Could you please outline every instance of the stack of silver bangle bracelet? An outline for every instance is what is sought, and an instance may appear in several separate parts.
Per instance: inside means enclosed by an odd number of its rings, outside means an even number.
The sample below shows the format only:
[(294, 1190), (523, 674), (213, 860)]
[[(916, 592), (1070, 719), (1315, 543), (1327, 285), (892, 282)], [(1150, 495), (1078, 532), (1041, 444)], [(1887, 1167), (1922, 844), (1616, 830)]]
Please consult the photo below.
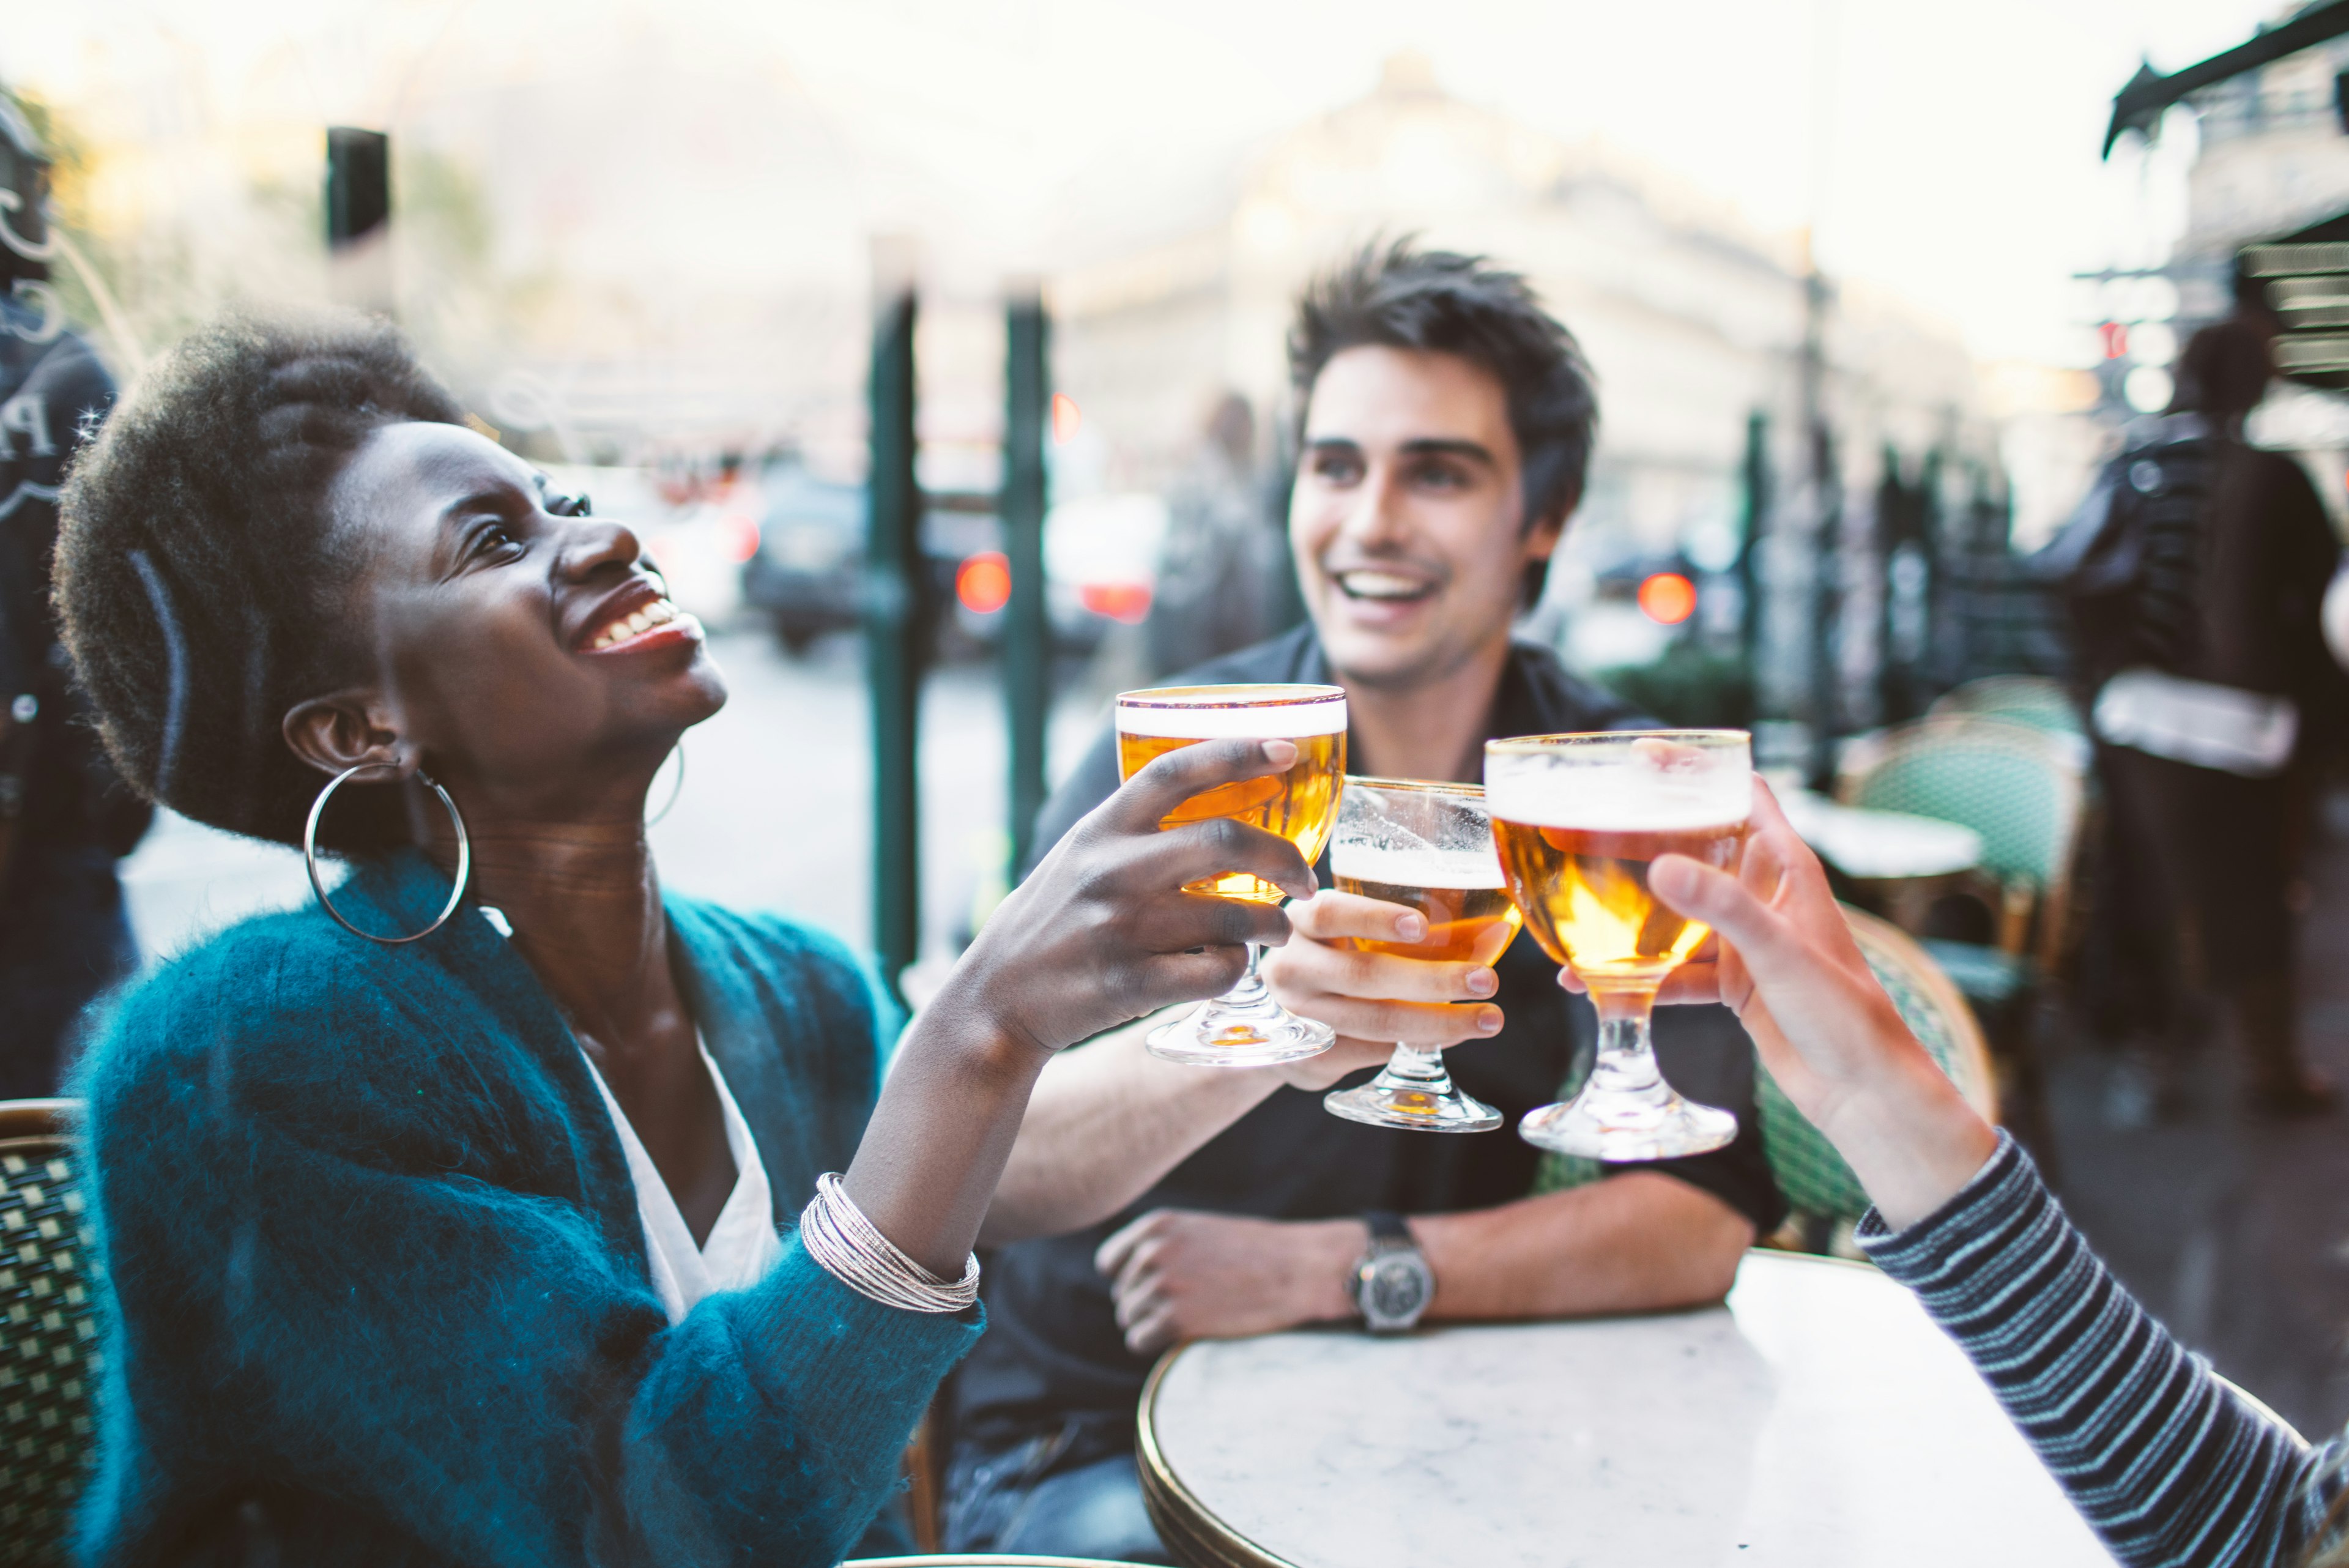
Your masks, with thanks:
[(980, 1267), (975, 1253), (969, 1257), (960, 1280), (948, 1282), (916, 1262), (878, 1231), (846, 1194), (838, 1174), (827, 1173), (818, 1179), (816, 1194), (801, 1217), (802, 1242), (817, 1263), (846, 1285), (879, 1303), (902, 1310), (935, 1314), (958, 1313), (971, 1306), (978, 1297)]

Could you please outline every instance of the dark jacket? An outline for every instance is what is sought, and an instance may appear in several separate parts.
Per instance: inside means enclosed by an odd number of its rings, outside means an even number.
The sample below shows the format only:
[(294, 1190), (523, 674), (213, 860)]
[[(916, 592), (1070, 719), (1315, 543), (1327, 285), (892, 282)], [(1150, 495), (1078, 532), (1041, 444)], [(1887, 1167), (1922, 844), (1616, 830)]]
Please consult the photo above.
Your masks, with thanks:
[[(979, 1318), (885, 1309), (836, 1282), (792, 1238), (779, 1264), (754, 1288), (709, 1296), (672, 1328), (650, 1283), (637, 1202), (620, 1141), (574, 1038), (526, 962), (469, 906), (436, 934), (407, 947), (381, 947), (344, 932), (316, 908), (244, 921), (160, 971), (124, 999), (83, 1070), (101, 1250), (110, 1284), (98, 1459), (80, 1518), (84, 1552), (97, 1565), (174, 1563), (829, 1565), (838, 1561), (895, 1487), (898, 1456), (940, 1377), (979, 1334)], [(780, 1225), (796, 1218), (821, 1172), (844, 1168), (868, 1117), (896, 1015), (837, 942), (777, 917), (740, 915), (672, 894), (666, 906), (682, 986), (767, 1164)], [(419, 929), (437, 912), (447, 882), (412, 852), (356, 874), (335, 896), (350, 918), (375, 929)]]

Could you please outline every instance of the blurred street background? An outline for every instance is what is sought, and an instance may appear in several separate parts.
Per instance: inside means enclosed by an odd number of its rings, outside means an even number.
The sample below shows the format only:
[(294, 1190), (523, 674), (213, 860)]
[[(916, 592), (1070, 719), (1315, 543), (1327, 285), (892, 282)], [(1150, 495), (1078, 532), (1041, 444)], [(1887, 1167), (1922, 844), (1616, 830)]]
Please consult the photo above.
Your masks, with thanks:
[[(1990, 680), (2056, 694), (2074, 672), (2056, 604), (2027, 562), (2075, 514), (2130, 421), (2163, 410), (2189, 328), (2235, 306), (2240, 255), (2349, 210), (2349, 40), (2333, 39), (2196, 92), (2100, 151), (2116, 93), (2146, 60), (2167, 72), (2235, 47), (2297, 13), (2262, 0), (1985, 0), (1968, 7), (1798, 0), (1635, 7), (1462, 0), (1436, 19), (1402, 4), (724, 4), (481, 0), (84, 0), (16, 10), (0, 34), (0, 73), (50, 147), (62, 254), (50, 296), (125, 381), (192, 322), (234, 302), (337, 298), (388, 310), (499, 439), (646, 532), (679, 601), (710, 624), (733, 700), (688, 741), (681, 787), (653, 834), (664, 876), (679, 889), (792, 912), (870, 949), (890, 899), (916, 922), (899, 957), (947, 963), (1008, 886), (1012, 809), (1005, 691), (1007, 301), (1036, 300), (1050, 328), (1045, 413), (1045, 777), (1063, 776), (1105, 718), (1111, 694), (1295, 624), (1283, 530), (1290, 458), (1282, 332), (1298, 286), (1350, 246), (1407, 233), (1521, 267), (1588, 350), (1604, 410), (1591, 485), (1523, 635), (1673, 722), (1752, 725), (1763, 765), (1861, 805), (1871, 750)], [(2075, 713), (2053, 722), (2076, 818), (2027, 894), (2031, 939), (1935, 929), (2009, 963), (1982, 1010), (2012, 1111), (2100, 1249), (2183, 1337), (2312, 1433), (2349, 1418), (2349, 1146), (2337, 1116), (2273, 1127), (2236, 1114), (2225, 1053), (2204, 1053), (2210, 1093), (2159, 1107), (2137, 1054), (2093, 1041), (2071, 988), (2092, 907), (2096, 802)], [(916, 298), (915, 439), (919, 773), (914, 893), (877, 891), (869, 535), (874, 319), (902, 287)], [(307, 897), (299, 857), (163, 815), (123, 867), (140, 946), (153, 960), (247, 912)], [(2349, 794), (2327, 794), (2302, 877), (2302, 1042), (2311, 1060), (2349, 1081)], [(2349, 404), (2313, 372), (2275, 383), (2248, 436), (2301, 462), (2337, 529), (2349, 511)], [(367, 131), (389, 213), (328, 252), (327, 127)]]

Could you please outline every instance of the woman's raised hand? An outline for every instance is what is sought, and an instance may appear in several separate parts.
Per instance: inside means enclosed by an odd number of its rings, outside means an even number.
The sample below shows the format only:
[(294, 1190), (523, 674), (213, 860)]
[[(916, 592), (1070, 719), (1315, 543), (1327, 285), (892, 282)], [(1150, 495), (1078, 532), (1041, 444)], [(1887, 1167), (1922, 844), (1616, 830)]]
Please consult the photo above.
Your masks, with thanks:
[(1765, 784), (1756, 781), (1751, 832), (1735, 876), (1678, 856), (1660, 857), (1650, 871), (1650, 889), (1672, 909), (1712, 925), (1717, 940), (1668, 981), (1664, 1001), (1720, 1001), (1736, 1011), (1774, 1077), (1796, 1106), (1842, 1151), (1889, 1223), (1899, 1228), (1924, 1217), (1960, 1189), (1991, 1155), (1995, 1137), (1916, 1040), (1868, 967), (1842, 916), (1817, 858), (1792, 829)]
[(1169, 1004), (1218, 995), (1237, 981), (1246, 964), (1245, 942), (1282, 945), (1291, 928), (1277, 906), (1185, 893), (1184, 884), (1233, 872), (1250, 872), (1297, 899), (1309, 899), (1317, 889), (1312, 869), (1291, 843), (1271, 833), (1224, 817), (1161, 831), (1160, 821), (1182, 803), (1219, 784), (1279, 774), (1293, 764), (1297, 750), (1290, 741), (1201, 742), (1155, 759), (1072, 828), (990, 918), (947, 986), (965, 991), (1003, 1030), (1053, 1052)]

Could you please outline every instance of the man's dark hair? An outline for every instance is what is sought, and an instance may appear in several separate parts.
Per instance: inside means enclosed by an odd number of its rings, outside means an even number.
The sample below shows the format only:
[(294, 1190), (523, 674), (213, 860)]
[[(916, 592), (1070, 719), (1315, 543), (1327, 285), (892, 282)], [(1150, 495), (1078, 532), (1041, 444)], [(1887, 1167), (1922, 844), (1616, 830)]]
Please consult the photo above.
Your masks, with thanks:
[[(1411, 237), (1384, 244), (1373, 242), (1309, 284), (1299, 300), (1288, 347), (1299, 441), (1314, 386), (1330, 359), (1350, 348), (1374, 346), (1453, 354), (1484, 369), (1501, 383), (1521, 458), (1525, 525), (1569, 514), (1582, 495), (1599, 418), (1594, 377), (1573, 334), (1547, 312), (1523, 275), (1492, 265), (1485, 257), (1418, 248)], [(1538, 566), (1530, 588), (1538, 597)]]
[[(330, 485), (350, 455), (375, 429), (403, 421), (461, 422), (462, 412), (388, 324), (348, 312), (293, 318), (232, 316), (197, 330), (154, 363), (74, 465), (62, 492), (56, 597), (66, 639), (115, 763), (137, 789), (191, 817), (230, 831), (294, 844), (323, 778), (285, 743), (281, 721), (295, 703), (349, 683), (367, 667), (348, 592), (364, 563), (356, 550), (336, 542), (327, 503)], [(321, 836), (350, 848), (394, 842), (393, 791), (345, 791), (374, 801), (336, 806)]]

